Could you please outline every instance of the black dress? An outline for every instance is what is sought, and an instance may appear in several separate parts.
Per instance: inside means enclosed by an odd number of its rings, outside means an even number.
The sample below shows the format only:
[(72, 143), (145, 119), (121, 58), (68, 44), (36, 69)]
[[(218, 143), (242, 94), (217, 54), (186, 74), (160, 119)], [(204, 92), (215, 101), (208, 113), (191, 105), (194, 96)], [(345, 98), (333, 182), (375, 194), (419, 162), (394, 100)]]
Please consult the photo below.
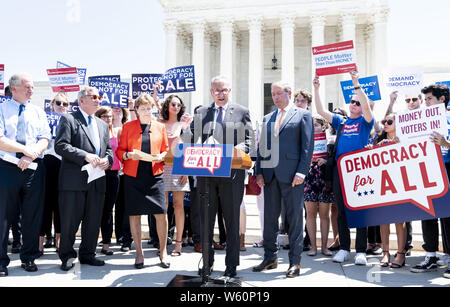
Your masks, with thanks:
[[(125, 192), (125, 213), (129, 216), (157, 214), (166, 214), (167, 211), (163, 178), (162, 174), (155, 176), (153, 174), (152, 163), (144, 161), (139, 161), (139, 163), (136, 177), (132, 177), (125, 174), (124, 176)], [(141, 125), (142, 131), (142, 138), (141, 151), (150, 154), (150, 142), (149, 125)]]

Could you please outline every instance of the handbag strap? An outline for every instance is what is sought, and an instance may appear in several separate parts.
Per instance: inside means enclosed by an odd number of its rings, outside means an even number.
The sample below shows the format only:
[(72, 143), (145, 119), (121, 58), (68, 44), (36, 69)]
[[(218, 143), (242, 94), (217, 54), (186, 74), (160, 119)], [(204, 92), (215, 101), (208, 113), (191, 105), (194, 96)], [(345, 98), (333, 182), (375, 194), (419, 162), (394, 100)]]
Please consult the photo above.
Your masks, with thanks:
[(337, 150), (338, 142), (342, 133), (343, 127), (348, 119), (347, 117), (344, 117), (343, 121), (340, 124), (337, 134), (334, 149), (333, 147), (332, 157), (334, 161), (335, 159)]

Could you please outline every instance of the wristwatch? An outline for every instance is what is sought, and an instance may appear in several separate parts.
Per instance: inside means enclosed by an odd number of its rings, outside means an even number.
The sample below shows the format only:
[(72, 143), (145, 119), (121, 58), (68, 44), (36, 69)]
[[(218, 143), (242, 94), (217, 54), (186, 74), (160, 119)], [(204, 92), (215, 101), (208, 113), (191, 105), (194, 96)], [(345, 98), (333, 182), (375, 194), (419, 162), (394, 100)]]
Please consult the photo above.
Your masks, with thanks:
[(354, 89), (356, 90), (361, 89), (361, 86), (359, 85), (357, 86), (355, 86)]
[(125, 153), (126, 160), (128, 160), (129, 159), (128, 154), (128, 152)]

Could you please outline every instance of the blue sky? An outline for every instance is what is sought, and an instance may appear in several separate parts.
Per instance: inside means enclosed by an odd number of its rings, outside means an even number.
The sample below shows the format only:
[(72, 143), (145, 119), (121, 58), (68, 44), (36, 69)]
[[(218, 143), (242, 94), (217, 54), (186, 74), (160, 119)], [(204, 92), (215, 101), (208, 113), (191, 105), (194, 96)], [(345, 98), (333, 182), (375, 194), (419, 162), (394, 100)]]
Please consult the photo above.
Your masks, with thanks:
[[(55, 67), (57, 59), (73, 66), (86, 67), (89, 75), (140, 72), (161, 72), (164, 68), (164, 55), (165, 41), (162, 23), (163, 11), (157, 0), (133, 0), (129, 1), (115, 0), (0, 0), (0, 12), (2, 12), (3, 40), (0, 50), (0, 63), (5, 64), (5, 81), (14, 72), (25, 71), (31, 73), (35, 80), (47, 80), (46, 69)], [(391, 0), (391, 8), (388, 41), (390, 62), (394, 64), (412, 64), (417, 65), (433, 62), (450, 62), (448, 58), (449, 40), (446, 32), (448, 16), (450, 9), (450, 0)], [(79, 17), (76, 4), (79, 3)]]

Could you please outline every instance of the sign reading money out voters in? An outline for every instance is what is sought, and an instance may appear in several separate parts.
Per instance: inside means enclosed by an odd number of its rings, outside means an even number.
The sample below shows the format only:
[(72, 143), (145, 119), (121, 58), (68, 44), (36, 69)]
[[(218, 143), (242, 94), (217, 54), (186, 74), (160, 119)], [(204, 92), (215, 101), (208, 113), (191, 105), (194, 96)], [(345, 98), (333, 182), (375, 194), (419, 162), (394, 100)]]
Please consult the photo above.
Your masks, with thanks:
[(395, 118), (396, 124), (396, 135), (402, 143), (405, 142), (413, 142), (420, 139), (428, 140), (433, 132), (437, 132), (445, 137), (448, 135), (447, 118), (445, 104), (441, 102), (441, 104), (421, 108), (414, 110), (408, 110), (397, 114)]
[(4, 64), (0, 64), (0, 90), (4, 89)]
[(398, 93), (402, 95), (415, 94), (420, 94), (421, 90), (423, 87), (423, 67), (397, 67), (389, 69), (385, 76), (385, 86), (389, 92), (398, 91)]
[(327, 159), (327, 142), (326, 133), (324, 132), (322, 133), (316, 133), (314, 136), (314, 142), (313, 161), (317, 161), (319, 158), (323, 159)]
[(124, 82), (111, 81), (107, 80), (89, 80), (89, 86), (97, 88), (99, 91), (99, 93), (102, 98), (101, 105), (113, 107), (128, 108), (129, 84)]
[(58, 92), (62, 91), (67, 92), (76, 92), (80, 90), (78, 78), (78, 73), (77, 68), (71, 67), (72, 68), (67, 68), (47, 69), (47, 73), (49, 77), (50, 84), (53, 92)]
[[(86, 75), (87, 73), (87, 69), (85, 68), (77, 68), (78, 75), (79, 81), (79, 85), (81, 86), (85, 84)], [(69, 65), (59, 61), (57, 61), (57, 68), (66, 68), (73, 67)]]
[(323, 46), (313, 47), (312, 50), (313, 55), (316, 69), (316, 73), (318, 76), (322, 76), (338, 74), (349, 72), (357, 69), (356, 60), (356, 55), (353, 41), (345, 41), (347, 42), (342, 42)]
[(415, 143), (390, 143), (370, 149), (364, 149), (342, 155), (338, 162), (343, 197), (346, 208), (347, 219), (349, 227), (356, 228), (418, 220), (423, 220), (450, 216), (450, 194), (448, 190), (449, 185), (447, 175), (440, 148), (429, 140), (422, 140)]
[(152, 95), (153, 93), (153, 85), (158, 82), (160, 83), (160, 88), (157, 96), (162, 97), (166, 94), (185, 92), (191, 92), (196, 90), (195, 85), (195, 71), (194, 66), (190, 65), (191, 66), (185, 66), (173, 68), (168, 70), (163, 74), (132, 74), (132, 96), (134, 100), (141, 94), (146, 93)]
[[(369, 99), (373, 101), (377, 101), (381, 100), (381, 96), (378, 77), (376, 76), (369, 76), (371, 77), (360, 78), (359, 83), (361, 87), (364, 91)], [(342, 81), (340, 82), (344, 98), (346, 104), (349, 104), (353, 96), (357, 94), (353, 84), (352, 79), (347, 81)]]
[(177, 145), (174, 156), (173, 173), (175, 175), (202, 176), (211, 177), (230, 177), (231, 173), (231, 169), (233, 150), (234, 149), (232, 145), (220, 144), (204, 145), (196, 144), (181, 144), (183, 143)]
[(0, 103), (6, 102), (7, 100), (11, 99), (11, 97), (5, 96), (0, 95)]

